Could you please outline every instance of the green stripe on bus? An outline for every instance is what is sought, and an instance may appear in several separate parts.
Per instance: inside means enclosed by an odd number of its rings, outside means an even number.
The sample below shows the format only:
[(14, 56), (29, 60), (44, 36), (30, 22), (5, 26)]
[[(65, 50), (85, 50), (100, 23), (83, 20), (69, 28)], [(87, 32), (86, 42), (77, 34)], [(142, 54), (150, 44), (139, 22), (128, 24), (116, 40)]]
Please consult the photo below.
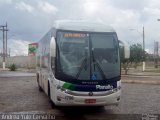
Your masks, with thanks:
[(71, 83), (70, 90), (75, 90), (76, 86), (72, 84)]
[(63, 88), (71, 90), (75, 90), (75, 85), (74, 85), (70, 83), (64, 83), (63, 86)]

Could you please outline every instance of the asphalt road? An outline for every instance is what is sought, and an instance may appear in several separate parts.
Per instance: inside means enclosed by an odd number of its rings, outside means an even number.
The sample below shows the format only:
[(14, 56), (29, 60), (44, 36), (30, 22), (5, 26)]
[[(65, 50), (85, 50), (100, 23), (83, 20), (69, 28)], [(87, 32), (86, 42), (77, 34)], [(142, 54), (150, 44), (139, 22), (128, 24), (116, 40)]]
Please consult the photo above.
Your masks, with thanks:
[[(90, 120), (95, 119), (93, 120), (101, 119), (99, 120), (112, 119), (118, 120), (121, 119), (138, 119), (142, 120), (142, 116), (145, 114), (153, 115), (154, 114), (160, 114), (160, 85), (138, 84), (129, 84), (123, 83), (122, 86), (122, 94), (121, 101), (119, 105), (119, 106), (94, 107), (59, 107), (51, 108), (48, 98), (43, 92), (39, 92), (37, 87), (36, 78), (31, 75), (26, 77), (25, 76), (17, 77), (18, 76), (10, 77), (0, 77), (0, 110), (1, 114), (6, 113), (10, 113), (35, 114), (53, 114), (55, 115), (55, 119), (59, 120), (60, 119), (66, 119), (70, 120), (71, 119), (81, 120), (88, 119)], [(158, 117), (156, 120), (159, 119)]]

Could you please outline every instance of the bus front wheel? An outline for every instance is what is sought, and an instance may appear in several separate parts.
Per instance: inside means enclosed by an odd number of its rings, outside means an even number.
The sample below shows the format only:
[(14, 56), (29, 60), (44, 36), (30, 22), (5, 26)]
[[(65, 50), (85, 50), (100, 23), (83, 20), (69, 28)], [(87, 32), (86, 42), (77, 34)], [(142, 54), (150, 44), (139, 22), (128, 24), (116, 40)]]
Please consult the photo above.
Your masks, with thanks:
[(54, 109), (55, 105), (51, 98), (51, 97), (50, 84), (48, 80), (48, 93), (49, 101), (51, 105), (52, 109), (53, 107)]

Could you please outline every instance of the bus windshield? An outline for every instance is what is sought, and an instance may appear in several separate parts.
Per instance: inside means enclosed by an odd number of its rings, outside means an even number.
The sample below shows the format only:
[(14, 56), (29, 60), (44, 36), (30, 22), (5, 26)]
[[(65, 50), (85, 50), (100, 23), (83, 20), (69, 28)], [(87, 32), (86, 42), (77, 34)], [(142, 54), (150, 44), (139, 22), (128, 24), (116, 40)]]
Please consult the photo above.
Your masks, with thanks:
[(57, 34), (57, 71), (56, 78), (61, 80), (65, 79), (82, 80), (103, 80), (110, 79), (116, 77), (120, 75), (120, 64), (118, 48), (118, 43), (117, 38), (115, 33), (97, 33), (77, 32), (63, 31), (59, 31)]

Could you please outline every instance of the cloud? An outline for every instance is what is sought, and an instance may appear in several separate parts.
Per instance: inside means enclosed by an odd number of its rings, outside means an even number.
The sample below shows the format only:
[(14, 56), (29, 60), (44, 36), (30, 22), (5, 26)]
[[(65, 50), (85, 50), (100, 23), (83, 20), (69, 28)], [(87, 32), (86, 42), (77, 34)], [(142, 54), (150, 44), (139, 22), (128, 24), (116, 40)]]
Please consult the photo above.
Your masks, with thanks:
[(145, 49), (146, 52), (150, 54), (154, 54), (154, 50), (150, 49)]
[(11, 56), (17, 56), (24, 55), (28, 55), (28, 44), (30, 44), (30, 42), (26, 40), (14, 39), (10, 39), (9, 42), (8, 48), (10, 48), (11, 52)]
[(144, 7), (149, 5), (149, 0), (110, 0), (110, 5), (112, 5), (116, 7), (124, 10), (124, 9), (139, 10), (143, 10)]
[(45, 13), (50, 14), (54, 14), (58, 11), (57, 6), (56, 8), (53, 4), (47, 3), (49, 2), (40, 1), (38, 4), (39, 9), (43, 11)]
[(144, 8), (143, 12), (149, 15), (150, 17), (150, 15), (154, 15), (158, 17), (159, 15), (160, 17), (160, 8)]
[[(132, 1), (121, 0), (105, 1), (101, 0), (100, 3), (96, 4), (98, 5), (98, 9), (91, 9), (94, 12), (91, 14), (87, 14), (91, 12), (84, 12), (85, 16), (85, 18), (90, 18), (91, 20), (95, 20), (97, 19), (102, 21), (106, 23), (107, 24), (112, 25), (117, 32), (119, 40), (125, 41), (130, 45), (135, 44), (137, 43), (142, 44), (142, 28), (144, 25), (145, 29), (145, 44), (147, 51), (149, 48), (152, 52), (153, 46), (153, 41), (155, 40), (159, 40), (159, 32), (160, 30), (158, 26), (160, 26), (160, 21), (158, 25), (157, 18), (159, 15), (160, 17), (160, 8), (159, 6), (155, 4), (160, 2), (153, 0), (156, 2), (151, 6), (148, 0), (147, 1), (141, 0), (143, 1), (136, 1), (138, 0)], [(93, 8), (96, 3), (96, 1), (92, 0), (90, 5), (93, 5)], [(135, 29), (134, 31), (130, 31), (131, 28)], [(85, 0), (87, 4), (89, 0)], [(86, 10), (88, 10), (87, 7), (88, 4), (86, 6)], [(153, 6), (157, 6), (158, 7), (153, 7)]]
[(92, 0), (86, 0), (88, 1), (84, 2), (84, 9), (86, 14), (90, 15), (95, 14), (96, 10), (97, 12), (98, 10), (101, 5), (99, 1), (98, 2), (94, 0), (90, 1)]
[(21, 3), (16, 3), (16, 4), (15, 8), (19, 10), (26, 11), (32, 13), (34, 9), (32, 6), (24, 2), (19, 2)]
[(158, 0), (150, 0), (148, 4), (149, 7), (154, 8), (160, 8), (160, 1)]
[(12, 0), (0, 0), (0, 5), (8, 4), (12, 4)]
[[(112, 25), (117, 32), (119, 39), (127, 42), (131, 44), (134, 43), (142, 43), (142, 36), (136, 31), (142, 32), (142, 27), (145, 26), (145, 31), (146, 49), (153, 49), (153, 40), (159, 40), (160, 36), (159, 34), (160, 30), (160, 22), (157, 21), (160, 15), (160, 0), (131, 0), (133, 1), (125, 0), (66, 0), (68, 1), (60, 0), (4, 0), (0, 0), (0, 17), (1, 15), (0, 24), (1, 25), (8, 23), (9, 33), (18, 36), (18, 40), (25, 41), (29, 40), (35, 42), (39, 40), (51, 27), (54, 20), (61, 19), (68, 19), (75, 20), (80, 19), (84, 20), (101, 21), (105, 23), (105, 24)], [(129, 31), (130, 27), (136, 29), (135, 31)], [(31, 12), (33, 14), (27, 14)]]

